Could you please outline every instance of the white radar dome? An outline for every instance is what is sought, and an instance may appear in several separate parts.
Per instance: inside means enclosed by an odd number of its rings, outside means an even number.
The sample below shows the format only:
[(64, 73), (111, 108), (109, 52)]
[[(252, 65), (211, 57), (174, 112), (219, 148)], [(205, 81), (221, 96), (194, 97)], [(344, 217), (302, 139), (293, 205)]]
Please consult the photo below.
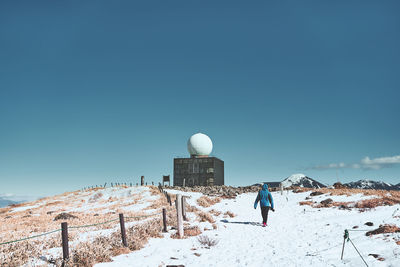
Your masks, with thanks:
[(187, 144), (190, 155), (195, 156), (207, 156), (211, 153), (213, 146), (211, 139), (206, 135), (201, 133), (196, 133), (190, 137)]

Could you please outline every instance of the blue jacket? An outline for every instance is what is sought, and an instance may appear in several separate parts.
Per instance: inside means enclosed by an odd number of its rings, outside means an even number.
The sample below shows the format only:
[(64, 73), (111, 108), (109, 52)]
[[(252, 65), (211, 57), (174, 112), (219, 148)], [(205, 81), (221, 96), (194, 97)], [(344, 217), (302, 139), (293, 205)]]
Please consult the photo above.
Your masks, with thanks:
[(267, 206), (272, 208), (273, 210), (274, 206), (273, 199), (271, 194), (268, 190), (268, 185), (266, 184), (264, 184), (262, 188), (263, 189), (259, 191), (256, 199), (254, 204), (254, 208), (257, 208), (258, 201), (260, 201), (260, 203), (261, 207), (265, 207)]

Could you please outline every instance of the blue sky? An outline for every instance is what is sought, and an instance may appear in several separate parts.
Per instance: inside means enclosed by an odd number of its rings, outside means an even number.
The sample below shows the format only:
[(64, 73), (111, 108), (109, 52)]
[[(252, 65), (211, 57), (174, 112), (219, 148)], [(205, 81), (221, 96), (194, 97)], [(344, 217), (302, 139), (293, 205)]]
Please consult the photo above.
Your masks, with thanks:
[(214, 144), (213, 155), (225, 160), (225, 182), (231, 185), (245, 185), (263, 181), (279, 181), (293, 173), (301, 172), (324, 183), (336, 182), (336, 173), (342, 182), (365, 178), (400, 183), (400, 104), (400, 22), (398, 1), (203, 1), (148, 1), (141, 3), (134, 1), (25, 1), (0, 1), (0, 194), (48, 195), (106, 182), (138, 182), (142, 174), (149, 180), (159, 182), (163, 174), (173, 174), (173, 157), (187, 155), (186, 142), (191, 135), (200, 131), (210, 136)]

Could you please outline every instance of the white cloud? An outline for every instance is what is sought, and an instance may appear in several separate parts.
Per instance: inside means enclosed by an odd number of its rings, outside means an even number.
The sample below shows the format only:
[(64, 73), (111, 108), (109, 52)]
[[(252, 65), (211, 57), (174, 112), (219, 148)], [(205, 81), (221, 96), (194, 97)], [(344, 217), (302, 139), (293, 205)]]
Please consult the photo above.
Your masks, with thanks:
[(388, 167), (391, 167), (395, 165), (400, 164), (400, 155), (395, 155), (397, 156), (375, 158), (371, 159), (368, 157), (363, 158), (359, 163), (353, 163), (347, 164), (342, 162), (340, 163), (332, 163), (324, 165), (319, 165), (311, 167), (311, 169), (321, 170), (328, 169), (341, 169), (346, 168), (355, 169), (376, 170)]

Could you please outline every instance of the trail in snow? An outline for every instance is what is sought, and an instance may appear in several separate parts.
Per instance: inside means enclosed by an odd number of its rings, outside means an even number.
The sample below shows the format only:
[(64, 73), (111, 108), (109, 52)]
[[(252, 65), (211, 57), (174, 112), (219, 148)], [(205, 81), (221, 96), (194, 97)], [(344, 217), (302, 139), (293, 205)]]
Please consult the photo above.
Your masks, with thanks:
[[(186, 266), (363, 266), (363, 262), (349, 242), (345, 245), (344, 261), (340, 260), (344, 229), (358, 225), (360, 229), (375, 229), (380, 223), (398, 223), (399, 219), (393, 218), (392, 213), (400, 206), (380, 207), (375, 210), (361, 213), (355, 210), (348, 211), (331, 208), (321, 209), (313, 209), (307, 206), (300, 206), (296, 203), (303, 200), (310, 193), (288, 194), (273, 193), (276, 212), (269, 212), (268, 226), (264, 228), (258, 225), (261, 221), (260, 209), (254, 210), (253, 205), (256, 193), (239, 195), (235, 200), (225, 200), (205, 210), (233, 211), (237, 216), (233, 218), (226, 219), (221, 216), (217, 218), (218, 230), (210, 231), (203, 231), (206, 235), (219, 240), (218, 244), (210, 249), (202, 248), (196, 237), (180, 240), (167, 238), (151, 239), (144, 249), (115, 257), (114, 262), (97, 264), (96, 267), (129, 266), (165, 266), (169, 264), (182, 264)], [(351, 232), (350, 236), (370, 266), (400, 266), (400, 246), (396, 245), (393, 239), (385, 240), (381, 237), (366, 237), (364, 232)], [(371, 253), (379, 254), (387, 260), (381, 262), (367, 255)], [(193, 204), (200, 193), (181, 193), (192, 197), (189, 201)], [(374, 222), (374, 226), (368, 227), (363, 224), (368, 221)], [(349, 201), (355, 198), (350, 196)], [(200, 256), (193, 254), (198, 252)]]

